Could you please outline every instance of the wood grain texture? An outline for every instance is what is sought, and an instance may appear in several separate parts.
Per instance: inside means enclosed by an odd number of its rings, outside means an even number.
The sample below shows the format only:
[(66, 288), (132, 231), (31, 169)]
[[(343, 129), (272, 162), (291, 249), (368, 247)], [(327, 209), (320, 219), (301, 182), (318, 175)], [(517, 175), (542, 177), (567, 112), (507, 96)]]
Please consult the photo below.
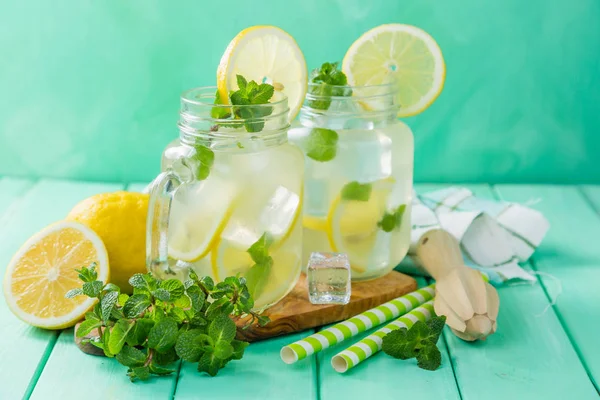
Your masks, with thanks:
[[(93, 183), (79, 183), (60, 181), (42, 180), (34, 185), (20, 197), (16, 199), (10, 207), (10, 212), (2, 216), (0, 228), (0, 274), (3, 274), (7, 264), (14, 253), (30, 236), (50, 223), (63, 218), (74, 205), (84, 198), (99, 192), (118, 189), (120, 185)], [(32, 327), (17, 319), (8, 309), (3, 299), (0, 303), (0, 337), (10, 345), (0, 346), (0, 359), (12, 361), (0, 364), (0, 399), (15, 399), (23, 396), (27, 397), (33, 388), (57, 339), (58, 332), (44, 330)], [(4, 190), (0, 196), (5, 196)]]
[[(302, 274), (294, 289), (281, 301), (264, 312), (272, 321), (263, 328), (255, 324), (245, 330), (238, 329), (238, 338), (250, 342), (290, 333), (301, 331), (311, 328), (347, 319), (362, 312), (417, 289), (417, 285), (414, 279), (401, 273), (394, 271), (384, 276), (370, 281), (353, 283), (350, 302), (345, 305), (312, 305), (308, 299), (308, 287), (306, 275)], [(244, 326), (246, 319), (237, 322), (239, 328)]]
[[(554, 298), (558, 293), (558, 285), (556, 279), (560, 280), (562, 292), (554, 309), (577, 351), (597, 389), (600, 389), (600, 346), (598, 346), (598, 333), (600, 329), (600, 291), (597, 286), (600, 281), (600, 247), (598, 243), (600, 236), (600, 217), (578, 188), (569, 186), (521, 185), (498, 185), (497, 192), (506, 200), (523, 202), (533, 199), (541, 200), (536, 206), (550, 221), (550, 230), (541, 245), (533, 256), (533, 264), (538, 271), (554, 277), (544, 276), (540, 278), (549, 297)], [(563, 366), (562, 371), (570, 371)], [(594, 195), (592, 201), (597, 201)], [(562, 380), (566, 386), (567, 380)]]
[[(441, 368), (434, 372), (423, 370), (418, 368), (415, 360), (402, 361), (388, 356), (383, 353), (377, 354), (343, 374), (335, 372), (331, 365), (331, 358), (339, 352), (368, 335), (371, 331), (362, 334), (352, 339), (318, 353), (320, 389), (320, 400), (357, 399), (374, 399), (447, 400), (458, 400), (460, 397), (444, 341), (440, 340), (438, 344), (442, 354), (442, 363)], [(417, 278), (420, 287), (428, 285), (423, 278)]]
[[(460, 391), (464, 400), (473, 400), (522, 398), (526, 394), (533, 398), (554, 399), (558, 400), (568, 398), (586, 399), (597, 398), (597, 394), (588, 377), (568, 337), (552, 308), (543, 314), (549, 303), (542, 286), (538, 283), (534, 285), (519, 284), (502, 286), (498, 289), (501, 305), (496, 333), (483, 342), (468, 343), (458, 338), (446, 328), (444, 335), (447, 342)], [(493, 194), (488, 185), (469, 185), (468, 187), (478, 196), (493, 198)], [(550, 246), (554, 252), (562, 252), (566, 248), (560, 243), (548, 243), (546, 238), (541, 246)], [(530, 190), (526, 198), (512, 198), (522, 203), (541, 194), (537, 190)], [(542, 210), (546, 216), (552, 220), (555, 211), (551, 208)], [(514, 189), (519, 192), (527, 188), (519, 186)], [(551, 226), (550, 232), (558, 228)]]

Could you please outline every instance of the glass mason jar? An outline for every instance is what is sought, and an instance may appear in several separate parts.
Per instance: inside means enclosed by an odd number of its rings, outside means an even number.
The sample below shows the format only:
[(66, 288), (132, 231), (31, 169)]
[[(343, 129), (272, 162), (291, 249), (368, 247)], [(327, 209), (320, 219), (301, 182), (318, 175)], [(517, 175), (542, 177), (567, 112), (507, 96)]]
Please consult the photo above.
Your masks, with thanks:
[(322, 86), (327, 84), (309, 84), (309, 89), (298, 121), (289, 132), (290, 140), (300, 146), (305, 154), (305, 171), (303, 261), (305, 265), (311, 252), (320, 251), (347, 253), (351, 264), (353, 280), (366, 280), (379, 277), (391, 271), (405, 256), (409, 248), (411, 227), (410, 218), (413, 178), (413, 158), (414, 146), (412, 130), (397, 118), (399, 106), (396, 97), (396, 88), (394, 84), (358, 87)]
[[(270, 104), (231, 107), (213, 104), (216, 87), (201, 87), (182, 93), (179, 126), (179, 138), (168, 145), (162, 156), (162, 172), (153, 183), (150, 196), (147, 238), (147, 264), (151, 272), (163, 279), (171, 278), (186, 279), (191, 269), (201, 276), (212, 276), (217, 282), (239, 273), (245, 277), (257, 310), (263, 309), (279, 301), (294, 287), (301, 271), (301, 251), (302, 229), (301, 224), (303, 181), (303, 154), (297, 147), (288, 142), (287, 133), (289, 126), (287, 97), (276, 92)], [(234, 112), (236, 119), (227, 118)]]

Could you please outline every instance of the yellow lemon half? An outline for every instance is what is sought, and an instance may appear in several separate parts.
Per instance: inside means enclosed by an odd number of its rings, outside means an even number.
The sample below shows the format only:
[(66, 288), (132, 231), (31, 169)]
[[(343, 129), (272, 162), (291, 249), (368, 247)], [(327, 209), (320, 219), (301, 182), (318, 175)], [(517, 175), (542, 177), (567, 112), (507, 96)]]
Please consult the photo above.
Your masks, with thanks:
[(9, 308), (17, 317), (34, 326), (49, 329), (60, 329), (72, 326), (83, 318), (84, 314), (95, 304), (96, 300), (83, 296), (77, 296), (71, 300), (64, 297), (70, 289), (80, 288), (82, 284), (75, 269), (95, 263), (99, 281), (107, 282), (109, 275), (109, 265), (107, 252), (101, 239), (94, 231), (84, 225), (74, 222), (61, 221), (42, 230), (29, 239), (17, 252), (8, 265), (4, 281), (4, 294)]

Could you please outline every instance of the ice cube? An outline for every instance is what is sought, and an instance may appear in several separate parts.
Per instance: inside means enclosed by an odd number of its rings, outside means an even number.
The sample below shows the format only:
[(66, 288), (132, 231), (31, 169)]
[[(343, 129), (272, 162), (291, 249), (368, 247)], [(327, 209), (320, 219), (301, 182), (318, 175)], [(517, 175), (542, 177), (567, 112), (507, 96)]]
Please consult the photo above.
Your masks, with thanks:
[(347, 254), (339, 253), (313, 252), (310, 257), (307, 268), (307, 272), (309, 299), (312, 304), (348, 304), (351, 294), (351, 276), (349, 260)]

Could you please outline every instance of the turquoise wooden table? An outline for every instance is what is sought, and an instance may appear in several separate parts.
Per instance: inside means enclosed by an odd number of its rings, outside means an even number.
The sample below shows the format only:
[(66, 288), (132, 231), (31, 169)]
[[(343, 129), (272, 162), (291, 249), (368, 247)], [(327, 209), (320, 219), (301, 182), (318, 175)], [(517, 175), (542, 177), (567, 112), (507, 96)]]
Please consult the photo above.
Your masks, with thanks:
[[(484, 342), (464, 343), (447, 330), (440, 343), (443, 356), (442, 367), (436, 372), (420, 371), (412, 361), (400, 362), (380, 353), (342, 376), (330, 367), (330, 358), (340, 350), (340, 345), (293, 365), (285, 365), (278, 356), (281, 347), (310, 333), (305, 332), (253, 344), (249, 347), (243, 360), (231, 363), (214, 378), (198, 374), (192, 365), (182, 365), (175, 376), (130, 384), (123, 367), (114, 360), (85, 355), (74, 346), (72, 329), (61, 331), (46, 331), (30, 327), (13, 317), (4, 302), (0, 302), (0, 400), (25, 398), (38, 399), (262, 399), (391, 399), (400, 397), (414, 399), (564, 399), (582, 400), (597, 398), (600, 381), (600, 244), (600, 186), (490, 185), (481, 184), (468, 186), (478, 195), (522, 202), (535, 198), (542, 199), (535, 207), (544, 213), (552, 224), (549, 233), (528, 266), (541, 273), (538, 284), (500, 287), (501, 306), (497, 333)], [(97, 183), (50, 180), (34, 181), (5, 177), (0, 179), (0, 268), (4, 269), (11, 256), (29, 236), (44, 226), (63, 217), (80, 200), (95, 193), (123, 189), (138, 191), (145, 185)], [(558, 279), (563, 287), (557, 305), (548, 307), (558, 288)], [(418, 190), (433, 189), (439, 185), (417, 185)]]

